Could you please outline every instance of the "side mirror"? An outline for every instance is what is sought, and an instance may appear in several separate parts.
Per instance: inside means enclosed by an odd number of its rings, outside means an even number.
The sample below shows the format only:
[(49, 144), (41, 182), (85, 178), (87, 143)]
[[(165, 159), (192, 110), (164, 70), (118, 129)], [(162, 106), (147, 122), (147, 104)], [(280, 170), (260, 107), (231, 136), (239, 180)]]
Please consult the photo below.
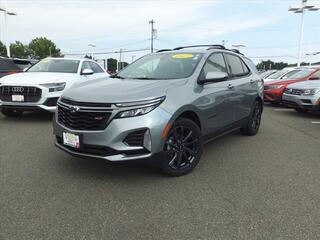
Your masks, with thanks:
[(93, 70), (87, 68), (83, 70), (82, 69), (81, 75), (92, 75), (94, 73)]
[(223, 72), (208, 72), (205, 77), (205, 79), (202, 79), (198, 81), (199, 84), (203, 84), (207, 82), (216, 82), (223, 81), (228, 79), (228, 74)]
[(320, 77), (314, 76), (312, 77), (310, 77), (309, 80), (320, 80)]

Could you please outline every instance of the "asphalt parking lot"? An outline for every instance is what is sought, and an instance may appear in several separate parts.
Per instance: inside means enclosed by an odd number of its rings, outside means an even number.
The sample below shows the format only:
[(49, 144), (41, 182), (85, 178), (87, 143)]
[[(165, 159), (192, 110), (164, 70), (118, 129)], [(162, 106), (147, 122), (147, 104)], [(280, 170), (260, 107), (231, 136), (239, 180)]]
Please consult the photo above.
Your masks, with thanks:
[(132, 239), (289, 239), (320, 239), (320, 116), (301, 114), (289, 109), (266, 106), (259, 134), (255, 137), (245, 137), (236, 132), (206, 145), (202, 160), (196, 169), (189, 175), (177, 178), (166, 177), (147, 164), (134, 163), (111, 164), (103, 161), (79, 159), (70, 156), (53, 147), (51, 115), (31, 113), (17, 119), (8, 119), (0, 115), (0, 155), (1, 159), (0, 230), (0, 239), (115, 239), (119, 240)]

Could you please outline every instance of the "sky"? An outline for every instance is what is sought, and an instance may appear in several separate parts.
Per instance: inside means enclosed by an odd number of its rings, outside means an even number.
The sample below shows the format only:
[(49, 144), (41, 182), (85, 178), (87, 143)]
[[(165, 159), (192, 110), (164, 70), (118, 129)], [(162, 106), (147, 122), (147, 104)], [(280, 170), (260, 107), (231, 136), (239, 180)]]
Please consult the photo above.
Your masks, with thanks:
[[(91, 53), (92, 49), (87, 44), (93, 44), (97, 46), (92, 50), (97, 53), (113, 52), (123, 48), (122, 59), (128, 62), (150, 52), (150, 27), (149, 20), (154, 19), (158, 37), (154, 40), (154, 49), (173, 48), (179, 46), (197, 44), (221, 44), (223, 40), (230, 49), (235, 44), (242, 44), (247, 46), (239, 49), (256, 63), (263, 59), (293, 63), (297, 61), (299, 34), (301, 14), (296, 14), (288, 11), (289, 6), (301, 5), (301, 0), (213, 0), (209, 1), (195, 0), (179, 0), (175, 1), (155, 0), (118, 1), (96, 0), (0, 0), (0, 7), (5, 7), (10, 11), (16, 12), (18, 16), (9, 16), (6, 29), (9, 29), (8, 38), (10, 42), (20, 41), (26, 44), (35, 37), (46, 37), (54, 41), (61, 50), (66, 55)], [(320, 52), (320, 11), (313, 12), (308, 11), (304, 18), (303, 60), (309, 61), (311, 57), (305, 57), (306, 53)], [(5, 34), (3, 13), (0, 14), (1, 41), (4, 41)], [(112, 57), (119, 58), (119, 54), (95, 54), (95, 58), (102, 59)], [(313, 62), (320, 61), (320, 54), (311, 58)], [(320, 6), (320, 0), (309, 0), (309, 2)], [(146, 49), (147, 50), (134, 52), (125, 51)]]

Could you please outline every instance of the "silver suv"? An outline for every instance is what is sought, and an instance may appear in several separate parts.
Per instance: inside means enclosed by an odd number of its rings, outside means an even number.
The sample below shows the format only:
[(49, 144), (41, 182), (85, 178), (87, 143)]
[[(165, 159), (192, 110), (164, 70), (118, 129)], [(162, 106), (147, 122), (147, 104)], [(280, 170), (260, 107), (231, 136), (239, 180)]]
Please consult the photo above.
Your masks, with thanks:
[(59, 100), (54, 123), (54, 133), (56, 137), (56, 146), (69, 153), (76, 156), (100, 158), (111, 161), (119, 161), (141, 159), (152, 159), (158, 162), (165, 173), (174, 176), (184, 175), (192, 170), (199, 162), (203, 148), (203, 143), (238, 129), (243, 133), (250, 136), (255, 135), (258, 131), (261, 120), (263, 97), (263, 83), (253, 63), (247, 58), (233, 50), (229, 50), (220, 45), (198, 45), (194, 46), (179, 47), (172, 50), (161, 50), (156, 53), (144, 56), (107, 80), (100, 80), (80, 84), (67, 90)]
[[(282, 100), (283, 103), (288, 106), (293, 108), (297, 111), (299, 112), (314, 111), (320, 111), (320, 80), (307, 80), (309, 81), (305, 81), (292, 84), (288, 85), (284, 92)], [(318, 74), (320, 78), (320, 70)]]

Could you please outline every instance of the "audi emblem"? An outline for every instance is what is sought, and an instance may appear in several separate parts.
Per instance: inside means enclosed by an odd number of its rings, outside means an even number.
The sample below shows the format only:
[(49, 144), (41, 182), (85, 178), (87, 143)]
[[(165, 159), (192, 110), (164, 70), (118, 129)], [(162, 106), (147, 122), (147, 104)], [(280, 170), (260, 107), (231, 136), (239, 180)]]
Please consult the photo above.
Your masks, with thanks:
[(80, 109), (80, 107), (76, 106), (70, 106), (70, 109), (71, 113), (75, 113), (79, 111)]
[(12, 87), (12, 91), (18, 93), (18, 92), (21, 93), (24, 91), (24, 87)]

